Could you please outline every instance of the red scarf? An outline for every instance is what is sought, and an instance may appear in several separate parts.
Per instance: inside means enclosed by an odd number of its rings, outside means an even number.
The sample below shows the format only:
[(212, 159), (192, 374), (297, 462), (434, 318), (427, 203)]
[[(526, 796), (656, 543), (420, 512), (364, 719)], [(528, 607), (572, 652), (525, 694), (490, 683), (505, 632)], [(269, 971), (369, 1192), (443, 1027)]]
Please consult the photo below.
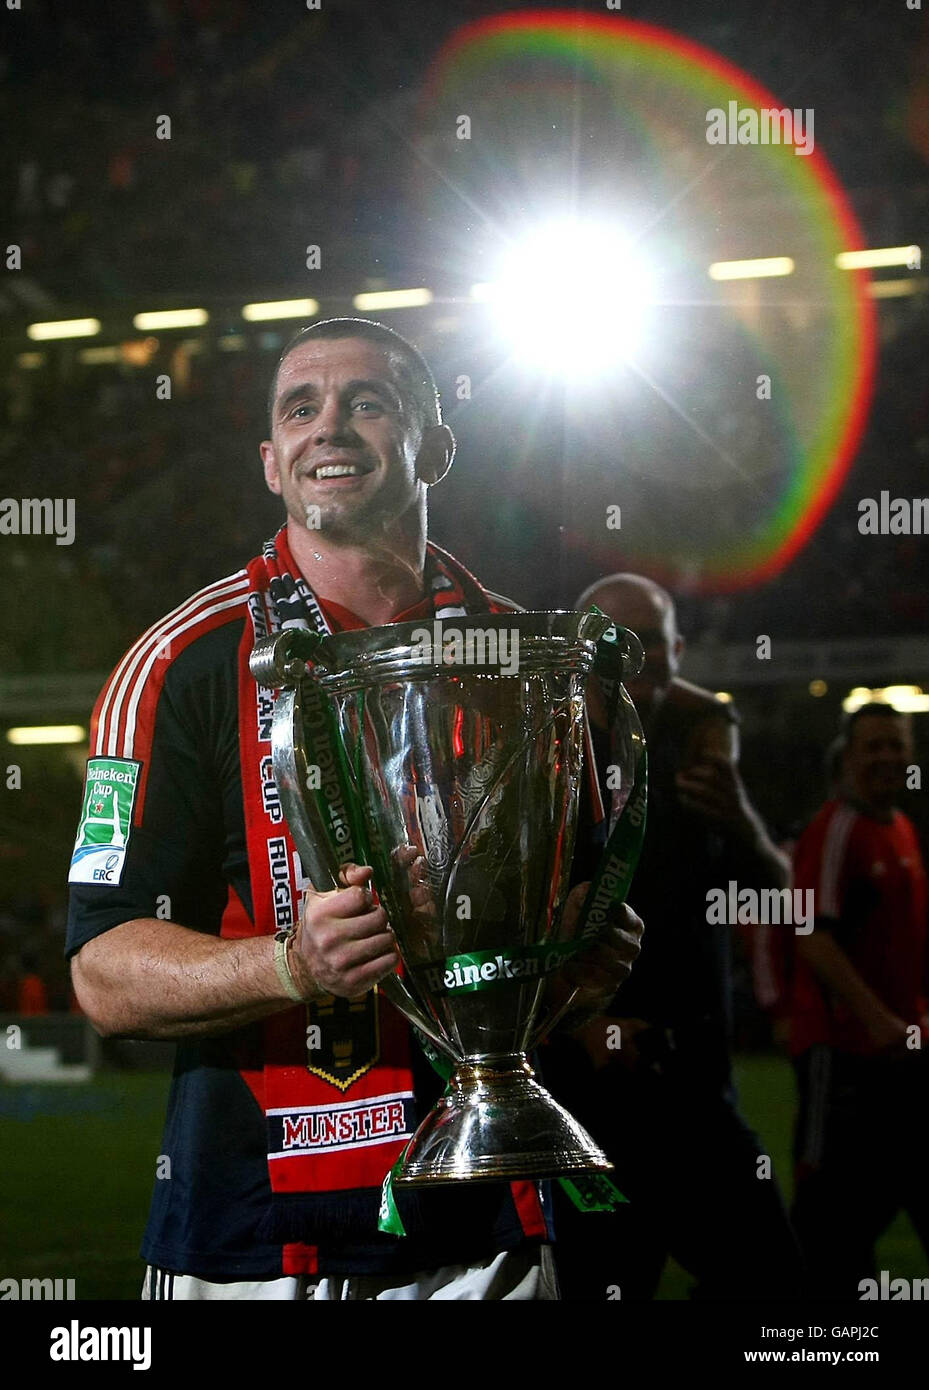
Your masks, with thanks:
[[(260, 1235), (286, 1242), (313, 1241), (324, 1235), (374, 1236), (381, 1183), (415, 1129), (410, 1025), (375, 989), (360, 1006), (330, 997), (311, 1006), (297, 1006), (264, 1021), (264, 1074), (248, 1078), (266, 1113), (272, 1209)], [(352, 615), (322, 605), (301, 576), (289, 550), (285, 527), (248, 566), (250, 623), (246, 626), (239, 652), (239, 715), (241, 768), (253, 910), (253, 934), (273, 933), (297, 920), (306, 881), (278, 799), (271, 766), (272, 695), (254, 681), (247, 666), (255, 640), (282, 627), (301, 626), (320, 631), (338, 631)], [(505, 613), (510, 607), (492, 600), (462, 565), (430, 543), (424, 572), (428, 599), (394, 621), (427, 614), (442, 618), (477, 612)], [(307, 1246), (290, 1246), (290, 1272), (300, 1266), (296, 1252)]]

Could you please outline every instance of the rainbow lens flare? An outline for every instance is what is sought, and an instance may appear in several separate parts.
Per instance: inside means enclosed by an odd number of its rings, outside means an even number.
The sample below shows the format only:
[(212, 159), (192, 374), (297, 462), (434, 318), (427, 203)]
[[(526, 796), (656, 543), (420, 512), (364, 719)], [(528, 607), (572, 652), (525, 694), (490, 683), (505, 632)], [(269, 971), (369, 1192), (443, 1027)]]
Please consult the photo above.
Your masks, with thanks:
[[(747, 73), (696, 42), (634, 19), (559, 11), (525, 11), (468, 24), (454, 34), (433, 63), (420, 111), (420, 132), (433, 174), (429, 225), (452, 246), (452, 223), (468, 221), (468, 255), (478, 262), (475, 281), (502, 243), (553, 215), (607, 208), (663, 276), (652, 347), (635, 364), (638, 416), (627, 385), (617, 391), (613, 408), (623, 416), (610, 458), (610, 424), (599, 424), (599, 453), (610, 460), (599, 476), (604, 498), (621, 486), (623, 509), (622, 549), (610, 549), (593, 519), (570, 517), (571, 543), (587, 546), (608, 569), (642, 567), (659, 577), (706, 592), (740, 589), (777, 575), (808, 542), (838, 494), (863, 432), (873, 391), (876, 335), (868, 272), (838, 269), (836, 254), (865, 245), (841, 184), (816, 143), (829, 144), (830, 131), (809, 121), (804, 143), (799, 117), (792, 143), (710, 143), (711, 112), (772, 111), (788, 107)], [(774, 259), (776, 265), (733, 278), (709, 267), (749, 259)], [(682, 500), (671, 524), (655, 526), (654, 509), (662, 490)], [(462, 114), (468, 117), (469, 138), (460, 139)]]

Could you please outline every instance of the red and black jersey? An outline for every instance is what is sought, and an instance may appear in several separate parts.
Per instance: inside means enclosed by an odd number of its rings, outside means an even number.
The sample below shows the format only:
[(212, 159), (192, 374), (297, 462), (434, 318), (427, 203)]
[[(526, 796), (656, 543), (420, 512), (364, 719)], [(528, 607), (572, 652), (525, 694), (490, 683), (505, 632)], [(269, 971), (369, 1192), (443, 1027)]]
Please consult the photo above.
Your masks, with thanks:
[[(244, 571), (203, 589), (147, 632), (123, 658), (102, 690), (92, 717), (89, 771), (73, 865), (67, 943), (69, 958), (94, 937), (132, 919), (161, 917), (195, 930), (229, 937), (254, 934), (239, 750), (238, 655), (248, 614), (248, 579)], [(269, 1243), (255, 1235), (271, 1201), (264, 1114), (254, 1092), (264, 1062), (262, 1025), (255, 1024), (214, 1037), (179, 1042), (161, 1150), (171, 1164), (156, 1181), (141, 1255), (150, 1264), (216, 1281), (273, 1278), (307, 1269), (308, 1248)], [(318, 1274), (403, 1273), (481, 1259), (530, 1239), (550, 1239), (547, 1192), (542, 1199), (538, 1183), (453, 1185), (417, 1195), (405, 1240), (377, 1232), (319, 1245), (313, 1260)], [(438, 1098), (442, 1085), (418, 1047), (413, 1046), (416, 1123)], [(324, 610), (332, 629), (366, 626), (352, 614), (327, 603)], [(396, 616), (412, 619), (431, 610), (426, 602)], [(267, 795), (277, 796), (269, 768)]]
[[(917, 1024), (926, 1011), (929, 940), (927, 933), (927, 880), (916, 832), (908, 817), (896, 810), (888, 822), (874, 819), (841, 799), (827, 802), (800, 837), (794, 852), (794, 888), (813, 891), (816, 928), (829, 928), (859, 974), (884, 1004), (908, 1024)], [(865, 1029), (845, 1003), (830, 997), (808, 966), (794, 953), (791, 1016), (791, 1050), (795, 1055), (820, 1042), (862, 1056), (875, 1050)]]

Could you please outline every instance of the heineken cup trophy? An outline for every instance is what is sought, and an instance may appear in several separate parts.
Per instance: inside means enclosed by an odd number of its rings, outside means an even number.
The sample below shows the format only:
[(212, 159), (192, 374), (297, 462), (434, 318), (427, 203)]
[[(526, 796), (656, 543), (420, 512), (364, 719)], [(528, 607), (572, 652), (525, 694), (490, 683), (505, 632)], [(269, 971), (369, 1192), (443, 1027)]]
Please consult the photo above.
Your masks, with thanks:
[[(325, 636), (291, 628), (258, 642), (250, 662), (256, 681), (277, 691), (272, 732), (273, 769), (284, 810), (305, 870), (318, 892), (339, 886), (339, 867), (349, 857), (372, 866), (374, 887), (395, 933), (403, 968), (382, 980), (377, 988), (410, 1019), (433, 1063), (449, 1079), (446, 1092), (412, 1138), (393, 1179), (398, 1185), (540, 1177), (609, 1170), (611, 1164), (579, 1124), (536, 1082), (528, 1056), (556, 1019), (544, 1000), (550, 975), (597, 939), (629, 885), (644, 828), (644, 746), (639, 722), (621, 681), (642, 667), (639, 640), (595, 610), (586, 612), (528, 612), (436, 619), (429, 626), (408, 622)], [(564, 920), (586, 755), (585, 689), (595, 662), (611, 723), (612, 830), (581, 913)]]

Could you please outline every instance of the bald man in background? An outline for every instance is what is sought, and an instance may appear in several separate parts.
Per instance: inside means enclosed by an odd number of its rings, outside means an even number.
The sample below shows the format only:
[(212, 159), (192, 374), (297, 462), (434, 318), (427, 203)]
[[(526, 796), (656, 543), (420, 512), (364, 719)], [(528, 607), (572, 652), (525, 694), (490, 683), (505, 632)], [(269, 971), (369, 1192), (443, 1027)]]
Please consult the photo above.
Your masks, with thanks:
[[(800, 1259), (775, 1180), (766, 1175), (758, 1139), (738, 1114), (730, 1065), (732, 927), (707, 923), (707, 892), (736, 879), (740, 888), (786, 887), (790, 866), (773, 844), (739, 774), (738, 717), (733, 705), (677, 676), (684, 645), (670, 594), (642, 576), (618, 573), (595, 584), (576, 601), (578, 610), (594, 604), (639, 636), (646, 654), (644, 672), (627, 686), (642, 721), (649, 749), (649, 800), (645, 845), (629, 898), (649, 924), (635, 973), (619, 992), (607, 1014), (546, 1050), (545, 1081), (600, 1142), (616, 1166), (616, 1181), (631, 1203), (608, 1215), (575, 1212), (565, 1201), (558, 1213), (559, 1269), (564, 1300), (593, 1301), (653, 1298), (668, 1253), (698, 1280), (693, 1296), (707, 1298), (795, 1297), (801, 1289)], [(604, 705), (592, 681), (588, 704), (600, 775), (611, 761)], [(620, 1024), (620, 1049), (608, 1029)]]

